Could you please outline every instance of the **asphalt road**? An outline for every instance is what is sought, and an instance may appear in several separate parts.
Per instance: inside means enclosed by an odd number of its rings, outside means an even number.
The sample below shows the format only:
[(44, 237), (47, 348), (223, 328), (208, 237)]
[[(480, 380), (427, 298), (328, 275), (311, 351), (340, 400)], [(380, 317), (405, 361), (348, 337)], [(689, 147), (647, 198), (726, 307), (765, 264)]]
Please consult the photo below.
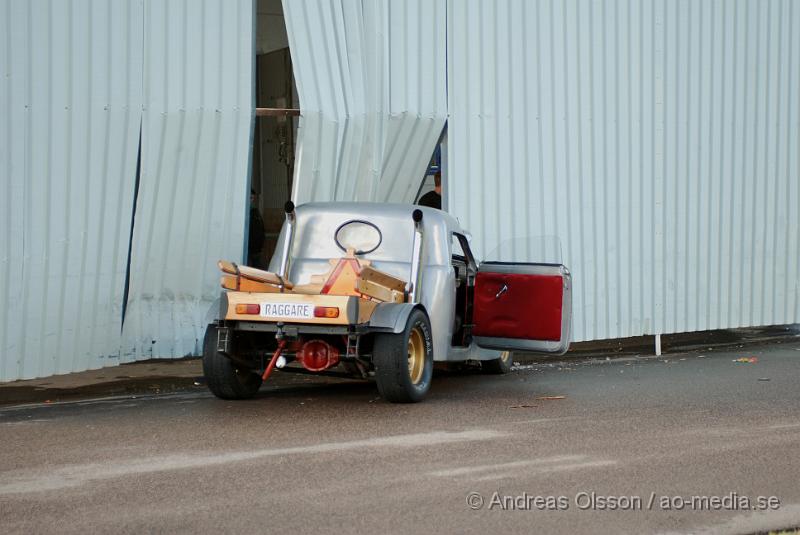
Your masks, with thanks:
[[(523, 366), (503, 377), (470, 373), (438, 375), (424, 404), (392, 405), (379, 401), (374, 384), (343, 382), (263, 389), (257, 400), (225, 403), (199, 391), (133, 399), (128, 398), (0, 409), (0, 533), (170, 532), (229, 533), (361, 532), (366, 533), (490, 533), (751, 532), (800, 524), (800, 343), (789, 343), (730, 351), (696, 352), (666, 357)], [(775, 497), (763, 511), (743, 510), (743, 498), (755, 499)], [(731, 362), (741, 356), (758, 356), (757, 363)], [(708, 496), (710, 501), (691, 503), (691, 496)]]

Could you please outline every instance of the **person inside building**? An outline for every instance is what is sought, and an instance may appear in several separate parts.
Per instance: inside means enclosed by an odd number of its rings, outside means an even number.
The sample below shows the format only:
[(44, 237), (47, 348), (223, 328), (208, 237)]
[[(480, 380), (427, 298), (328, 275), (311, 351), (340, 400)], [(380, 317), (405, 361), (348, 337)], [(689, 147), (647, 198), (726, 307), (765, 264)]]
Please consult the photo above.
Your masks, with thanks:
[(251, 188), (250, 203), (249, 228), (248, 251), (247, 265), (253, 267), (264, 269), (265, 268), (262, 256), (262, 252), (265, 240), (265, 231), (264, 222), (257, 205), (257, 194), (255, 190)]
[(442, 205), (441, 171), (437, 171), (434, 176), (434, 190), (427, 193), (420, 198), (417, 204), (422, 206), (433, 207), (431, 208), (441, 209)]

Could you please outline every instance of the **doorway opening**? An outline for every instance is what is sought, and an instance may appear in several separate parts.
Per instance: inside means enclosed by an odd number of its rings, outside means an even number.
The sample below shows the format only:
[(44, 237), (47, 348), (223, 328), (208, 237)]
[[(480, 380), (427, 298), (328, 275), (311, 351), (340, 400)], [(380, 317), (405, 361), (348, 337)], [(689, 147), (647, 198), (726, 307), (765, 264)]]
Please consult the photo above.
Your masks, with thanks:
[(257, 0), (255, 83), (256, 117), (251, 174), (251, 188), (255, 195), (251, 195), (250, 220), (247, 263), (253, 267), (266, 268), (275, 249), (278, 235), (284, 220), (284, 204), (291, 199), (296, 137), (299, 115), (299, 105), (281, 0)]
[(422, 205), (435, 207), (447, 211), (449, 207), (448, 200), (448, 181), (447, 142), (447, 128), (446, 124), (443, 130), (421, 182), (420, 186), (414, 199), (414, 203)]

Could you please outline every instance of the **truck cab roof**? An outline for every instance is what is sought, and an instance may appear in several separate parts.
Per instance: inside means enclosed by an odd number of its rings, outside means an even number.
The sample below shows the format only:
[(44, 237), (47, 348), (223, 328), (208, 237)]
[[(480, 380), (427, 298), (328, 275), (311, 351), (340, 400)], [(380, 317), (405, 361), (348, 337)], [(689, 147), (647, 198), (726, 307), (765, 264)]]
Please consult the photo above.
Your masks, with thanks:
[[(292, 248), (289, 278), (301, 284), (307, 282), (311, 275), (322, 272), (328, 265), (329, 259), (344, 256), (345, 250), (337, 241), (337, 231), (350, 222), (358, 222), (377, 229), (380, 237), (376, 248), (358, 257), (372, 262), (377, 268), (398, 276), (407, 277), (411, 261), (414, 226), (412, 215), (415, 210), (420, 210), (423, 215), (424, 246), (422, 270), (427, 266), (450, 266), (450, 235), (454, 232), (463, 232), (457, 220), (449, 214), (437, 209), (407, 204), (352, 202), (323, 202), (304, 204), (296, 207), (296, 229)], [(279, 235), (276, 251), (281, 251), (286, 236), (286, 224)], [(270, 271), (279, 270), (279, 254), (275, 254), (270, 264)]]

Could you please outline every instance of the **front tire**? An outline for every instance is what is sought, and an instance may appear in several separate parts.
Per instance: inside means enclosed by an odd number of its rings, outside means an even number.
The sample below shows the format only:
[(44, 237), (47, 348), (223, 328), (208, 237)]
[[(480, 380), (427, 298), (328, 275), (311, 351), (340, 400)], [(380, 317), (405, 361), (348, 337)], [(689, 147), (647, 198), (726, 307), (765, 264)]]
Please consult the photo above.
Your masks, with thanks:
[(490, 360), (482, 361), (481, 364), (481, 368), (484, 373), (498, 375), (510, 373), (513, 363), (513, 353), (509, 351), (504, 351), (499, 358)]
[(252, 398), (258, 391), (262, 383), (261, 376), (251, 370), (236, 367), (230, 359), (217, 351), (217, 340), (218, 326), (211, 324), (207, 327), (204, 339), (203, 358), (203, 371), (210, 391), (218, 398), (230, 400)]
[(376, 335), (373, 353), (376, 383), (380, 394), (385, 400), (395, 403), (412, 403), (422, 401), (430, 388), (433, 369), (433, 347), (430, 323), (426, 314), (421, 309), (415, 309), (410, 314), (403, 332), (396, 334), (380, 334)]

